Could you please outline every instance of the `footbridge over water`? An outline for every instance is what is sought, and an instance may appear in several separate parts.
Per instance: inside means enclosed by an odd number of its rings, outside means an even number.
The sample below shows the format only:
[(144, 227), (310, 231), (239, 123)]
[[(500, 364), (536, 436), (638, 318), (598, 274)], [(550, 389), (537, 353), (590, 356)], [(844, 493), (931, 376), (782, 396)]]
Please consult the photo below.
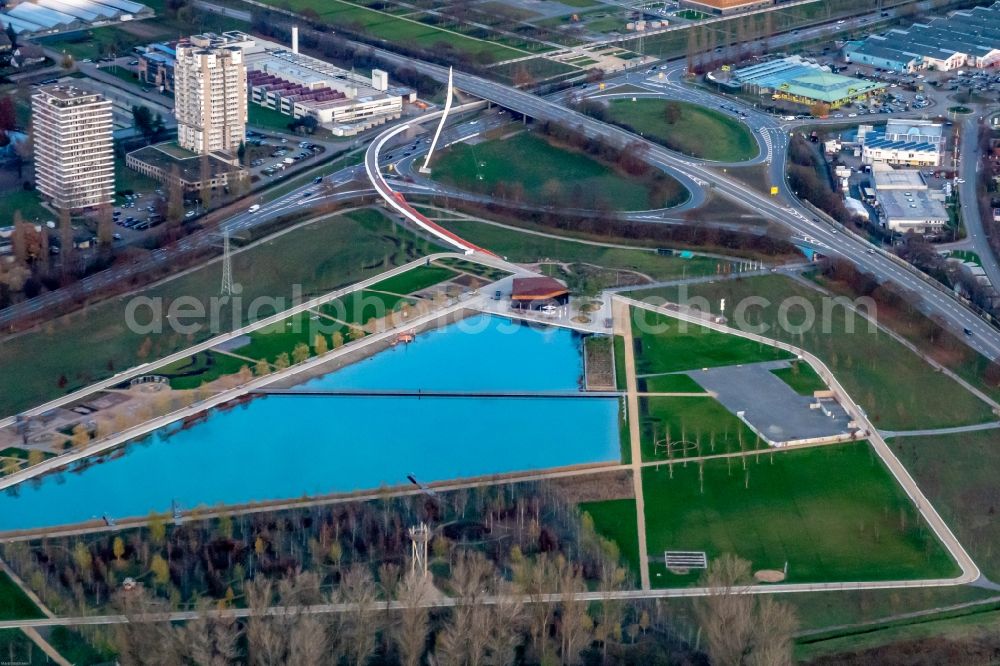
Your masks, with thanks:
[(495, 391), (428, 390), (412, 389), (323, 389), (279, 388), (261, 387), (250, 392), (256, 395), (270, 395), (290, 397), (387, 397), (442, 398), (505, 399), (600, 399), (619, 398), (625, 393), (620, 391)]

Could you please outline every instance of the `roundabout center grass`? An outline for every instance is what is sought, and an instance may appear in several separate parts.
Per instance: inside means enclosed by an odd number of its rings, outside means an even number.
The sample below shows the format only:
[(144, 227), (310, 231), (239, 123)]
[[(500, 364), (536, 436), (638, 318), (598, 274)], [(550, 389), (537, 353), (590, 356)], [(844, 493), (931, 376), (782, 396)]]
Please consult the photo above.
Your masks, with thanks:
[[(750, 560), (754, 569), (782, 569), (788, 561), (788, 583), (938, 578), (958, 575), (958, 568), (866, 442), (859, 442), (793, 451), (752, 455), (746, 459), (746, 470), (740, 459), (713, 459), (702, 464), (676, 462), (643, 469), (642, 475), (649, 555), (661, 555), (666, 550), (705, 551), (710, 560), (728, 552)], [(667, 587), (690, 582), (690, 578), (665, 574), (654, 578), (654, 585)]]
[(667, 101), (659, 99), (618, 99), (610, 102), (607, 108), (607, 120), (637, 133), (670, 149), (687, 155), (715, 161), (734, 162), (750, 160), (758, 155), (758, 146), (750, 130), (743, 124), (724, 114), (702, 106), (681, 102), (673, 102), (680, 114), (674, 123), (668, 123), (666, 116)]
[(689, 196), (680, 183), (671, 180), (663, 196), (657, 197), (650, 188), (638, 180), (621, 175), (612, 168), (582, 153), (562, 148), (531, 132), (522, 132), (510, 138), (488, 140), (477, 144), (463, 143), (454, 145), (438, 154), (431, 177), (441, 182), (467, 191), (535, 205), (560, 205), (571, 208), (607, 208), (615, 210), (640, 210), (670, 207), (684, 202)]

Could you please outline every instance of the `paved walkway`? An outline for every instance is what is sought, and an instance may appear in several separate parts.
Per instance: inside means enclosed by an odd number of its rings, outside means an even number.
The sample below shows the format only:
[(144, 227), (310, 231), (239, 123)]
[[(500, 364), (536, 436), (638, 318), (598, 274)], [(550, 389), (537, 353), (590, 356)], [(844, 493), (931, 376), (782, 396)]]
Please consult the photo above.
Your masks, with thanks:
[(986, 423), (946, 428), (905, 431), (899, 431), (881, 430), (880, 433), (884, 438), (913, 437), (957, 434), (995, 429), (1000, 428), (1000, 421), (996, 421)]
[(613, 323), (615, 334), (623, 336), (625, 355), (624, 361), (627, 394), (626, 398), (630, 443), (630, 464), (633, 482), (636, 510), (641, 589), (649, 590), (651, 586), (649, 570), (642, 479), (642, 463), (640, 439), (639, 404), (630, 310), (628, 305), (613, 297), (612, 302)]

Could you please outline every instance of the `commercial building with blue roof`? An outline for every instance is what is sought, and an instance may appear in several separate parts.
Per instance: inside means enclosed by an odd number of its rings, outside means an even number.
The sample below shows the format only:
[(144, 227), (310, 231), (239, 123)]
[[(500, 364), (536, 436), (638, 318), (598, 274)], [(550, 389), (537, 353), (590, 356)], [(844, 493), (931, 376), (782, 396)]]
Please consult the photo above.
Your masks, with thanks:
[(873, 35), (862, 41), (848, 43), (844, 49), (844, 56), (848, 61), (900, 72), (911, 72), (917, 69), (930, 69), (948, 71), (962, 67), (986, 68), (1000, 64), (1000, 1), (989, 7), (978, 7), (968, 10), (954, 12), (947, 17), (936, 18), (927, 23), (917, 23), (906, 29), (893, 29), (882, 35)]

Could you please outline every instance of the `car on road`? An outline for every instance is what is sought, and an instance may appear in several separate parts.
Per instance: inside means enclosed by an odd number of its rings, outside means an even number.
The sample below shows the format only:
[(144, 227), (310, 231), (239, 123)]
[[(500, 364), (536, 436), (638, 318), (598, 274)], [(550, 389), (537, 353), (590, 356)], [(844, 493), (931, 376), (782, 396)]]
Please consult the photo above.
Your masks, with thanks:
[(249, 213), (255, 213), (259, 210), (261, 206), (258, 204), (253, 204), (248, 210)]
[(974, 334), (973, 333), (971, 329), (965, 326), (963, 330), (965, 335), (970, 337)]
[(185, 218), (190, 218), (194, 216), (195, 215), (195, 211), (194, 210), (190, 210), (185, 214)]

